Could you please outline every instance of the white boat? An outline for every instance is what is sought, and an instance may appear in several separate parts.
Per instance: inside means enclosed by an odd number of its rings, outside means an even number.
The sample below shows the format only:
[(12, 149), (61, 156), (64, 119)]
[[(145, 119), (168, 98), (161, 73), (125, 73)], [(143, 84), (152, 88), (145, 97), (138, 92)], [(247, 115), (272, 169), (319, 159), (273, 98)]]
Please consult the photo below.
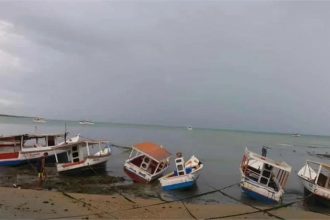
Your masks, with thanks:
[(190, 125), (189, 127), (188, 125), (187, 130), (192, 131), (193, 129)]
[(35, 117), (34, 119), (33, 117), (33, 122), (38, 123), (46, 123), (47, 122), (46, 119), (39, 117)]
[[(87, 170), (92, 171), (98, 166), (103, 166), (111, 156), (111, 150), (108, 141), (103, 141), (93, 140), (82, 138), (79, 135), (70, 139), (65, 143), (61, 145), (54, 147), (53, 150), (55, 154), (57, 173), (74, 173), (83, 172)], [(66, 150), (67, 154), (65, 158), (59, 158), (57, 153), (63, 150)]]
[(85, 120), (83, 120), (79, 122), (79, 124), (84, 125), (91, 125), (96, 124), (94, 122)]
[(304, 186), (305, 190), (308, 194), (312, 194), (316, 200), (317, 201), (323, 204), (323, 205), (330, 206), (330, 164), (321, 163), (307, 160), (304, 166), (299, 170), (298, 175), (298, 176), (301, 180)]
[(170, 190), (185, 189), (189, 188), (195, 185), (196, 181), (197, 180), (204, 165), (193, 155), (188, 161), (184, 162), (184, 158), (183, 158), (181, 153), (177, 153), (177, 157), (175, 160), (176, 170), (164, 176), (159, 179), (161, 185), (164, 190), (168, 191)]
[(280, 202), (284, 193), (284, 189), (287, 182), (287, 180), (292, 168), (287, 163), (275, 161), (271, 159), (257, 154), (250, 151), (246, 148), (240, 167), (241, 176), (241, 180), (240, 185), (242, 190), (250, 197), (257, 200), (261, 201), (265, 203), (273, 203)]
[(293, 134), (290, 136), (296, 137), (300, 137), (301, 135), (297, 133)]
[(128, 159), (125, 161), (124, 168), (125, 173), (131, 178), (134, 182), (147, 183), (159, 178), (167, 169), (169, 165), (169, 160), (171, 155), (163, 146), (148, 142), (134, 145)]
[[(0, 166), (14, 166), (22, 164), (29, 162), (33, 162), (33, 161), (42, 157), (45, 152), (48, 152), (48, 157), (54, 156), (52, 149), (53, 146), (59, 145), (64, 138), (65, 134), (18, 134), (20, 135), (4, 136), (0, 137)], [(61, 151), (58, 153), (62, 153), (65, 151)]]

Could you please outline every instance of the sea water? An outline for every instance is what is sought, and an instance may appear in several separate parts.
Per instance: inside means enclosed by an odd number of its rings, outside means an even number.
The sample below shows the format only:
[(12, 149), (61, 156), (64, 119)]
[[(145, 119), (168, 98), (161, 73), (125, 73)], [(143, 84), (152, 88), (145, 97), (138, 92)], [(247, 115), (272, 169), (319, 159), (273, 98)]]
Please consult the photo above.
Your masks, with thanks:
[[(84, 137), (107, 140), (116, 145), (127, 146), (147, 141), (155, 142), (162, 145), (175, 156), (176, 152), (182, 152), (186, 160), (192, 155), (197, 156), (204, 164), (204, 168), (197, 182), (197, 186), (191, 190), (168, 192), (163, 192), (157, 181), (152, 184), (135, 184), (128, 179), (123, 170), (123, 165), (130, 152), (124, 148), (112, 147), (112, 155), (106, 166), (106, 172), (101, 175), (124, 177), (127, 181), (124, 183), (135, 189), (131, 193), (138, 192), (147, 195), (156, 194), (165, 200), (180, 199), (232, 185), (223, 191), (235, 199), (227, 197), (219, 193), (215, 193), (191, 199), (190, 202), (209, 203), (238, 203), (243, 202), (254, 203), (242, 193), (238, 185), (233, 185), (240, 182), (239, 167), (245, 148), (260, 154), (262, 146), (268, 146), (268, 156), (275, 160), (284, 161), (292, 166), (292, 171), (287, 184), (284, 202), (290, 202), (303, 198), (303, 187), (297, 176), (297, 172), (304, 164), (306, 159), (330, 163), (328, 158), (317, 156), (321, 154), (330, 155), (330, 137), (324, 136), (302, 135), (298, 137), (290, 134), (267, 133), (213, 129), (201, 129), (197, 128), (189, 129), (185, 127), (174, 127), (143, 125), (97, 122), (92, 125), (82, 125), (77, 121), (49, 120), (45, 123), (34, 123), (32, 118), (5, 117), (0, 116), (0, 135), (6, 135), (30, 133), (65, 133), (65, 126), (71, 137), (78, 134)], [(8, 180), (19, 184), (19, 177), (33, 175), (33, 168), (29, 173), (29, 165), (24, 168), (16, 167), (0, 167), (0, 184), (8, 186)], [(301, 204), (297, 203), (296, 207), (303, 208)], [(172, 161), (171, 169), (175, 166)]]

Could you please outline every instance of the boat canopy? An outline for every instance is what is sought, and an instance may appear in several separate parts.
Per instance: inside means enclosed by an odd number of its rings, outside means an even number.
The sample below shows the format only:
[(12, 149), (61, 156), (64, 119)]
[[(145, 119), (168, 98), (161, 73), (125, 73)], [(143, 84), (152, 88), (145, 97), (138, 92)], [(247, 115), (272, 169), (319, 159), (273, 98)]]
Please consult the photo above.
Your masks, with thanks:
[(246, 148), (246, 151), (245, 149), (248, 158), (251, 159), (253, 159), (259, 161), (263, 163), (266, 163), (272, 166), (282, 170), (286, 171), (290, 173), (292, 169), (292, 167), (285, 162), (278, 162), (266, 157), (264, 157), (258, 154), (254, 153), (250, 151)]
[(111, 142), (107, 141), (100, 141), (84, 139), (83, 140), (79, 140), (76, 142), (70, 142), (61, 144), (54, 147), (53, 148), (53, 149), (57, 149), (70, 148), (70, 147), (79, 145), (84, 144), (87, 146), (88, 143), (88, 145), (103, 144), (108, 144)]
[(323, 163), (321, 162), (317, 162), (308, 160), (307, 159), (306, 164), (314, 164), (320, 166), (325, 169), (329, 171), (330, 171), (330, 164)]
[(132, 147), (135, 150), (147, 155), (151, 157), (157, 161), (161, 161), (171, 156), (171, 154), (164, 148), (160, 145), (153, 143), (149, 142), (145, 142), (143, 143), (137, 144)]

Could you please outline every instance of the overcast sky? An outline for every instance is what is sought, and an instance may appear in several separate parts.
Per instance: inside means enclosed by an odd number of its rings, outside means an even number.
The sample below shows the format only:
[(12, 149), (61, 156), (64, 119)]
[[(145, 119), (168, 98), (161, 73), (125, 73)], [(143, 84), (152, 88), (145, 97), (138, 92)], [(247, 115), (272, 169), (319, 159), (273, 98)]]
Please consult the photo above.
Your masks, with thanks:
[(172, 125), (190, 125), (194, 127), (203, 127), (322, 134), (330, 134), (330, 2), (274, 1), (89, 1), (7, 1), (1, 0), (0, 8), (0, 113), (37, 116), (49, 118), (123, 122)]

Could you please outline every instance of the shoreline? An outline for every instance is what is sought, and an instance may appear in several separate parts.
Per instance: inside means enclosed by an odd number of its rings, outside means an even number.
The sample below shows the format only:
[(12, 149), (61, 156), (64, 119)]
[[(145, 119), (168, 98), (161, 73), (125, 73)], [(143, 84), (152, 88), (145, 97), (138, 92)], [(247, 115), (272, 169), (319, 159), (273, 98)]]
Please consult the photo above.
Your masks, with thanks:
[(173, 218), (180, 219), (202, 219), (225, 218), (272, 219), (270, 218), (297, 219), (329, 219), (329, 215), (298, 209), (294, 207), (286, 207), (278, 209), (274, 209), (266, 207), (252, 207), (247, 205), (217, 204), (193, 204), (180, 201), (172, 202), (168, 202), (154, 198), (147, 199), (121, 193), (112, 195), (57, 192), (45, 190), (24, 189), (4, 187), (0, 187), (0, 218), (47, 219), (75, 218), (79, 219), (114, 218), (126, 219), (130, 218), (165, 219)]

